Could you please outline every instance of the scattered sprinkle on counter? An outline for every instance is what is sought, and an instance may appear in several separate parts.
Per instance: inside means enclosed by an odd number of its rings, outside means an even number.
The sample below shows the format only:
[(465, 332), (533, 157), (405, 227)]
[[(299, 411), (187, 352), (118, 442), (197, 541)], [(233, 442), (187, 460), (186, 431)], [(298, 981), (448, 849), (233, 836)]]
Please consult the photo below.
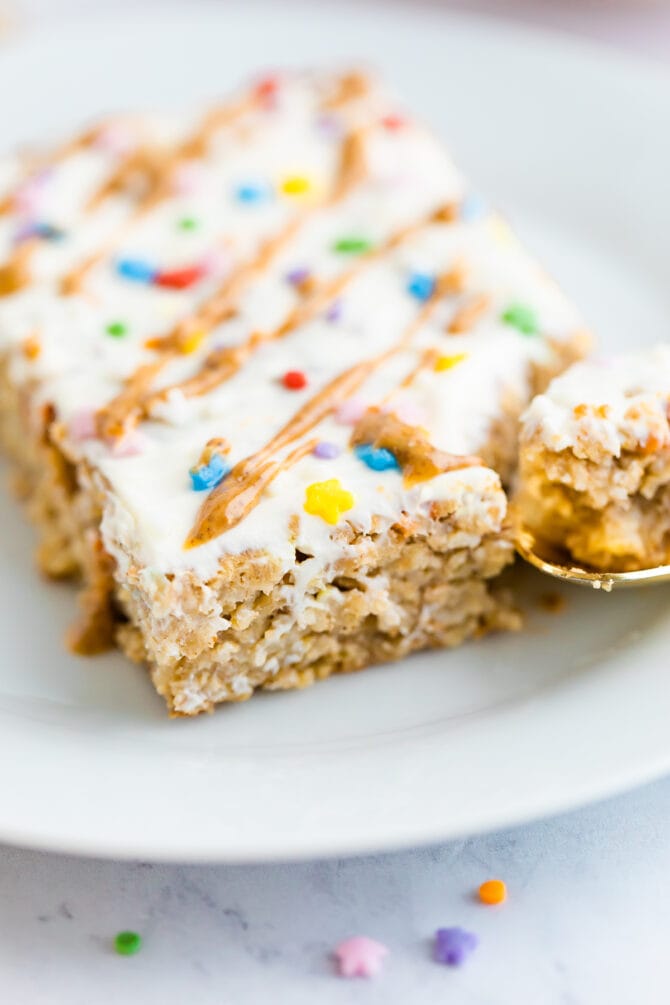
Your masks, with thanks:
[(333, 250), (338, 253), (347, 254), (361, 254), (370, 250), (373, 244), (366, 238), (359, 236), (345, 236), (335, 241), (333, 245)]
[(417, 272), (412, 274), (408, 280), (407, 291), (419, 301), (426, 301), (431, 297), (435, 289), (435, 280), (433, 276), (426, 274)]
[(282, 382), (285, 388), (295, 391), (304, 389), (308, 383), (307, 377), (303, 371), (295, 370), (289, 370), (282, 377)]
[(533, 335), (537, 334), (539, 330), (539, 326), (536, 314), (530, 306), (520, 303), (513, 303), (505, 310), (501, 316), (501, 320), (505, 323), (515, 328), (523, 334), (528, 335)]
[(336, 525), (339, 521), (342, 514), (353, 508), (355, 501), (352, 493), (344, 489), (338, 479), (330, 479), (325, 481), (313, 483), (306, 488), (305, 501), (303, 508), (308, 514), (318, 516), (328, 524)]
[(374, 977), (381, 970), (384, 960), (390, 954), (387, 946), (371, 938), (364, 936), (357, 936), (344, 941), (337, 946), (334, 951), (340, 975), (347, 978), (362, 977), (367, 978)]
[(137, 954), (142, 946), (142, 938), (138, 933), (131, 931), (122, 931), (117, 934), (114, 940), (114, 947), (117, 954), (125, 956), (131, 956)]
[(105, 329), (107, 334), (114, 337), (122, 337), (126, 335), (128, 331), (127, 325), (120, 321), (115, 321), (108, 324)]
[(202, 491), (209, 490), (216, 487), (231, 470), (229, 463), (218, 453), (213, 453), (208, 463), (191, 468), (189, 472), (193, 490), (196, 491)]
[(440, 928), (435, 932), (434, 957), (435, 961), (450, 966), (460, 966), (477, 947), (479, 942), (478, 937), (473, 933), (458, 927)]
[(434, 370), (437, 372), (442, 372), (450, 370), (467, 359), (468, 353), (461, 353), (447, 356), (439, 356), (435, 363)]
[(340, 455), (341, 451), (340, 447), (334, 443), (326, 441), (322, 441), (317, 443), (313, 450), (313, 455), (318, 458), (327, 460), (334, 459)]
[(354, 452), (358, 459), (362, 461), (367, 467), (374, 471), (380, 472), (390, 470), (399, 470), (399, 464), (394, 454), (388, 449), (381, 447), (377, 448), (369, 444), (361, 444), (354, 447)]
[(154, 265), (144, 260), (132, 258), (123, 258), (116, 261), (116, 270), (119, 275), (126, 279), (138, 282), (147, 283), (153, 282), (158, 272)]
[(478, 892), (479, 899), (483, 904), (492, 905), (496, 905), (504, 903), (507, 898), (507, 889), (504, 881), (497, 879), (492, 879), (486, 881), (480, 885)]
[(294, 196), (308, 193), (312, 187), (310, 180), (304, 176), (290, 176), (281, 183), (281, 191), (286, 195)]

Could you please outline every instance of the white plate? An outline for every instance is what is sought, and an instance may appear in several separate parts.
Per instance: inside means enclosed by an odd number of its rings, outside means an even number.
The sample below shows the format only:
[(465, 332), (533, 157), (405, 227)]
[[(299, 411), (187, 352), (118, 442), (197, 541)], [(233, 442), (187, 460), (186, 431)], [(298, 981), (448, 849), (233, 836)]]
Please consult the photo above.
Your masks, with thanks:
[[(542, 614), (532, 599), (550, 584), (528, 575), (529, 625), (524, 635), (493, 637), (453, 652), (418, 656), (394, 666), (329, 681), (305, 692), (267, 695), (196, 721), (168, 721), (143, 672), (117, 656), (87, 662), (65, 655), (60, 638), (73, 610), (70, 588), (42, 585), (29, 565), (30, 538), (13, 504), (3, 500), (0, 590), (3, 655), (0, 671), (0, 839), (47, 848), (114, 856), (233, 861), (358, 852), (432, 841), (508, 824), (580, 804), (670, 769), (670, 591), (659, 589), (606, 596), (573, 589), (563, 616)], [(144, 18), (78, 25), (0, 51), (0, 94), (18, 94), (16, 105), (3, 101), (3, 143), (61, 129), (92, 113), (133, 104), (167, 104), (216, 95), (253, 69), (269, 64), (335, 62), (360, 56), (377, 63), (413, 106), (451, 142), (461, 162), (510, 215), (613, 346), (646, 343), (669, 335), (670, 179), (670, 78), (656, 69), (542, 35), (400, 7), (291, 6), (283, 2), (263, 9), (190, 5), (188, 14), (156, 9)]]

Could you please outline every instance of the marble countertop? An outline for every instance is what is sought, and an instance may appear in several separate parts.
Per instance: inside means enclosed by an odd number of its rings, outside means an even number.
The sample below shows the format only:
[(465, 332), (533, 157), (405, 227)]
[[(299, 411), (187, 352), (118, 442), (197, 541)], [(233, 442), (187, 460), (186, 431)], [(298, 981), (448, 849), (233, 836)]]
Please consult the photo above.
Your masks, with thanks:
[[(334, 1005), (363, 1002), (378, 1005), (668, 1005), (670, 981), (670, 898), (667, 893), (670, 870), (670, 779), (592, 808), (515, 830), (423, 850), (352, 860), (245, 867), (192, 867), (86, 861), (8, 848), (0, 849), (0, 998), (9, 1005), (110, 1005), (130, 1002), (145, 1005)], [(329, 953), (337, 942), (353, 934), (371, 935), (392, 949), (382, 973), (372, 980), (338, 978)], [(441, 966), (431, 961), (431, 937), (436, 927), (460, 925), (479, 934), (480, 946), (460, 970)], [(472, 895), (481, 881), (491, 875), (507, 880), (508, 904), (494, 909), (481, 906)], [(144, 936), (143, 948), (135, 957), (119, 957), (111, 947), (115, 933), (132, 928)]]
[[(417, 851), (352, 860), (248, 867), (192, 867), (88, 861), (0, 847), (0, 1000), (11, 1005), (112, 1005), (116, 1003), (226, 1005), (325, 1005), (362, 1002), (379, 1005), (607, 1005), (666, 1005), (670, 1001), (669, 898), (670, 854), (670, 783), (670, 779), (585, 810), (510, 831)], [(670, 7), (660, 3), (550, 3), (546, 0), (453, 0), (450, 6), (496, 12), (581, 33), (661, 58), (670, 53)], [(339, 979), (329, 953), (338, 941), (353, 934), (365, 934), (385, 942), (392, 950), (381, 975), (372, 981)], [(460, 925), (479, 934), (480, 947), (460, 970), (439, 966), (431, 960), (431, 937), (436, 927)], [(36, 18), (74, 16), (91, 8), (91, 0), (20, 0), (0, 6), (27, 29)], [(481, 881), (492, 876), (503, 878), (509, 887), (509, 903), (495, 910), (479, 905), (472, 895)], [(134, 929), (144, 936), (142, 952), (128, 959), (114, 954), (113, 937), (120, 929)]]

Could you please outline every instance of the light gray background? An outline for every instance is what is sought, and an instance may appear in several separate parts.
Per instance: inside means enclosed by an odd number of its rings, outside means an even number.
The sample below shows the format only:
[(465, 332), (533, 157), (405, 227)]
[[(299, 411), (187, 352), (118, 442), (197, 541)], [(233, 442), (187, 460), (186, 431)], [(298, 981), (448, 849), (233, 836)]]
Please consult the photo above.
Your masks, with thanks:
[[(362, 859), (298, 865), (237, 868), (159, 866), (82, 861), (15, 849), (0, 849), (0, 1000), (11, 1005), (110, 1005), (114, 1003), (228, 1005), (327, 1005), (331, 1003), (503, 1005), (666, 1005), (670, 1000), (670, 839), (670, 780), (586, 810), (512, 831), (419, 851)], [(497, 13), (590, 36), (667, 61), (670, 54), (670, 7), (660, 2), (559, 2), (552, 0), (454, 0), (444, 6)], [(338, 940), (360, 932), (385, 941), (393, 951), (382, 976), (371, 982), (345, 982), (335, 976), (328, 952)], [(0, 0), (0, 13), (11, 31), (27, 32), (36, 21), (81, 16), (106, 3), (93, 0)], [(431, 963), (429, 939), (435, 927), (456, 923), (480, 934), (482, 946), (461, 971), (452, 971)], [(493, 874), (507, 880), (511, 899), (503, 909), (484, 909), (472, 896), (480, 882)], [(143, 953), (129, 960), (115, 956), (110, 945), (120, 928), (136, 928), (145, 938)], [(116, 0), (115, 10), (132, 4)]]

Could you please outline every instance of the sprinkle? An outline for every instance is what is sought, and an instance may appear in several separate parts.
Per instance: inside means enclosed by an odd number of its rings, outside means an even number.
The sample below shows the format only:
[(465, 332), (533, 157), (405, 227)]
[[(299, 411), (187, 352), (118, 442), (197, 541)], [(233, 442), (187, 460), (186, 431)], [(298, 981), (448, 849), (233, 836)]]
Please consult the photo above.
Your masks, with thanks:
[(201, 164), (195, 161), (190, 161), (176, 166), (172, 176), (172, 187), (176, 193), (187, 195), (192, 194), (204, 185), (206, 177), (206, 172)]
[(25, 224), (17, 230), (14, 236), (14, 241), (18, 243), (31, 238), (37, 238), (52, 241), (60, 241), (64, 239), (65, 235), (65, 231), (49, 223), (32, 221)]
[(503, 880), (492, 879), (481, 884), (478, 891), (479, 898), (482, 903), (489, 905), (495, 905), (504, 903), (507, 898), (507, 890), (506, 885)]
[(469, 192), (460, 204), (459, 213), (460, 219), (466, 222), (472, 222), (486, 216), (488, 212), (488, 205), (481, 196), (474, 192)]
[(409, 425), (414, 426), (425, 424), (426, 420), (426, 412), (424, 408), (412, 401), (402, 401), (402, 400), (393, 404), (389, 409), (400, 421)]
[(193, 285), (204, 277), (205, 271), (204, 267), (200, 264), (180, 269), (161, 271), (156, 274), (154, 278), (154, 283), (161, 287), (173, 289), (185, 289)]
[(188, 355), (196, 351), (200, 346), (206, 337), (207, 333), (205, 330), (197, 330), (190, 333), (181, 339), (180, 339), (178, 347), (181, 354)]
[(117, 260), (116, 265), (116, 270), (119, 275), (126, 279), (138, 282), (150, 283), (153, 282), (158, 273), (157, 269), (149, 263), (141, 259), (126, 258)]
[(477, 946), (479, 941), (476, 935), (459, 927), (441, 928), (435, 932), (434, 961), (451, 966), (460, 966)]
[(191, 468), (189, 472), (194, 491), (201, 491), (211, 489), (217, 486), (229, 472), (231, 468), (227, 461), (218, 453), (213, 453), (208, 463)]
[(246, 182), (237, 186), (235, 193), (236, 199), (240, 202), (250, 204), (267, 200), (272, 194), (269, 185), (261, 183)]
[(399, 464), (394, 454), (386, 448), (376, 448), (369, 444), (360, 444), (354, 448), (354, 452), (358, 459), (362, 461), (368, 467), (372, 470), (379, 472), (389, 470), (399, 470)]
[(451, 369), (468, 358), (468, 353), (459, 353), (459, 354), (439, 356), (434, 365), (435, 372), (443, 372)]
[(317, 117), (316, 125), (319, 130), (328, 135), (335, 136), (339, 136), (342, 131), (341, 123), (339, 121), (335, 116), (328, 114), (322, 114)]
[(341, 318), (343, 307), (342, 300), (334, 300), (328, 308), (325, 314), (325, 318), (327, 321), (332, 323), (337, 321)]
[(261, 79), (255, 86), (254, 91), (254, 95), (258, 98), (265, 101), (275, 97), (279, 88), (279, 81), (277, 77), (269, 75)]
[(73, 440), (80, 441), (95, 438), (97, 434), (95, 418), (95, 413), (93, 409), (81, 409), (73, 414), (68, 423), (69, 433)]
[(135, 955), (141, 949), (142, 943), (142, 938), (138, 933), (130, 931), (122, 931), (117, 934), (114, 940), (114, 948), (119, 955), (130, 956)]
[(349, 939), (339, 944), (334, 951), (340, 975), (347, 978), (356, 977), (373, 977), (380, 971), (384, 960), (389, 954), (388, 946), (366, 936), (357, 936)]
[(140, 455), (146, 448), (149, 442), (146, 436), (137, 430), (133, 430), (125, 435), (121, 438), (113, 441), (111, 445), (111, 451), (113, 456), (117, 458), (125, 458)]
[(292, 176), (285, 179), (281, 184), (281, 190), (284, 194), (293, 196), (306, 194), (312, 187), (308, 178), (301, 176)]
[(518, 329), (522, 334), (529, 335), (533, 335), (538, 333), (539, 327), (537, 317), (532, 308), (526, 305), (519, 303), (513, 303), (505, 310), (501, 316), (501, 320), (505, 323)]
[(111, 123), (99, 130), (95, 139), (95, 146), (100, 149), (117, 154), (123, 154), (129, 151), (134, 144), (134, 138), (122, 124), (118, 123)]
[(284, 387), (290, 390), (300, 390), (306, 387), (308, 382), (306, 375), (302, 371), (292, 370), (287, 372), (281, 377)]
[(508, 246), (516, 243), (516, 238), (511, 228), (507, 223), (500, 215), (496, 214), (490, 220), (488, 225), (493, 238), (500, 244), (504, 246)]
[(434, 277), (423, 273), (413, 273), (410, 277), (407, 286), (407, 291), (419, 301), (426, 301), (431, 297), (435, 289), (435, 281)]
[(338, 424), (354, 426), (362, 417), (367, 410), (368, 406), (367, 402), (361, 398), (357, 397), (353, 397), (342, 403), (335, 415), (335, 420)]
[(110, 335), (114, 337), (121, 337), (127, 334), (128, 328), (123, 322), (115, 321), (107, 325), (105, 331)]
[(192, 217), (184, 217), (179, 220), (177, 224), (178, 228), (184, 231), (192, 231), (196, 230), (199, 226), (199, 221)]
[(23, 354), (26, 359), (34, 361), (40, 357), (42, 351), (42, 347), (39, 338), (35, 335), (25, 338), (20, 346)]
[(328, 460), (333, 459), (339, 456), (341, 452), (340, 447), (336, 444), (326, 441), (320, 441), (314, 448), (312, 452), (315, 457)]
[(390, 131), (396, 131), (402, 128), (406, 125), (406, 119), (397, 114), (389, 114), (381, 119), (382, 126)]
[(286, 280), (292, 285), (298, 287), (302, 285), (310, 276), (310, 270), (306, 267), (297, 267), (286, 273)]
[(369, 251), (372, 247), (372, 243), (368, 240), (364, 238), (355, 236), (349, 236), (338, 239), (333, 245), (333, 251), (338, 253), (353, 254), (359, 254)]
[(325, 481), (313, 483), (306, 488), (304, 510), (309, 514), (321, 517), (327, 523), (333, 525), (338, 524), (341, 514), (353, 508), (355, 502), (354, 497), (349, 491), (343, 489), (339, 479), (330, 479)]

